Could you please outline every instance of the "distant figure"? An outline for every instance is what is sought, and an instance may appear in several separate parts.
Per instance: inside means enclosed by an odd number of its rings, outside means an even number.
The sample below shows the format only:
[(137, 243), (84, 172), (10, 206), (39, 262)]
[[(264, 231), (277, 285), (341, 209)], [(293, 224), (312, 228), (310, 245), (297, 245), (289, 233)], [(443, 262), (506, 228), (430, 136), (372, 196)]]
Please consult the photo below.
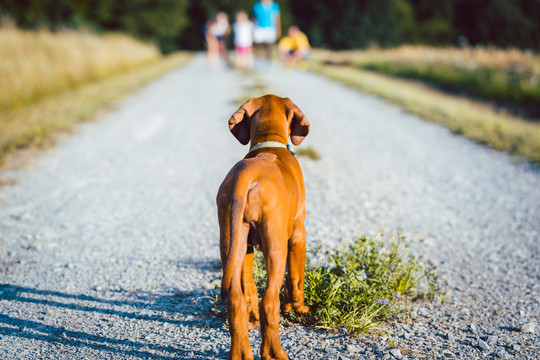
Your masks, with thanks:
[(204, 28), (204, 32), (207, 50), (208, 67), (211, 69), (216, 67), (218, 63), (219, 57), (219, 43), (215, 34), (214, 33), (214, 28), (216, 25), (216, 19), (212, 17), (206, 24)]
[(273, 46), (276, 41), (281, 35), (281, 11), (278, 3), (271, 0), (260, 0), (255, 3), (252, 9), (255, 24), (254, 35), (254, 47), (257, 55), (269, 60), (271, 59)]
[(308, 67), (306, 61), (309, 55), (310, 49), (310, 45), (307, 36), (295, 26), (291, 26), (288, 31), (288, 35), (281, 39), (278, 45), (279, 54), (281, 58), (285, 63), (286, 67), (290, 69), (295, 67), (297, 64), (300, 69), (304, 70)]
[(209, 20), (205, 27), (205, 37), (207, 48), (208, 62), (209, 68), (214, 68), (218, 65), (220, 54), (227, 65), (228, 63), (227, 38), (230, 32), (230, 28), (227, 14), (221, 12), (216, 15), (216, 17)]
[(235, 67), (239, 69), (249, 69), (252, 65), (252, 52), (253, 38), (254, 26), (246, 12), (241, 11), (236, 15), (236, 21), (233, 25), (235, 52)]
[(216, 16), (216, 22), (213, 28), (213, 32), (216, 37), (218, 42), (219, 52), (224, 61), (228, 65), (229, 63), (227, 45), (227, 40), (230, 33), (230, 27), (227, 14), (223, 12), (219, 12)]

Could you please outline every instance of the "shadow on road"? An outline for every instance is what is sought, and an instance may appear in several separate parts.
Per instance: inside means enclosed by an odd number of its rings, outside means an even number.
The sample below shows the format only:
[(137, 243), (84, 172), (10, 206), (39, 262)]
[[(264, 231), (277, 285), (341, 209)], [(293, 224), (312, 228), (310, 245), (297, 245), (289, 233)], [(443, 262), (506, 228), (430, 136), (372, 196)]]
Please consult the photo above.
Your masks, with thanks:
[[(126, 298), (120, 300), (103, 298), (81, 294), (72, 294), (56, 291), (43, 290), (0, 283), (0, 300), (42, 307), (43, 322), (32, 319), (18, 318), (19, 312), (0, 313), (0, 335), (36, 340), (54, 344), (59, 344), (102, 351), (122, 356), (130, 356), (153, 359), (190, 359), (227, 358), (227, 353), (223, 350), (197, 350), (185, 348), (181, 341), (169, 341), (169, 345), (165, 345), (163, 341), (147, 341), (130, 336), (115, 333), (113, 329), (107, 329), (107, 324), (113, 324), (128, 319), (143, 322), (167, 323), (190, 330), (196, 328), (203, 329), (212, 327), (218, 331), (228, 332), (222, 326), (223, 320), (213, 314), (211, 310), (213, 304), (211, 300), (212, 295), (209, 291), (188, 292), (172, 289), (166, 294), (142, 293), (126, 293), (117, 292), (118, 297)], [(84, 321), (85, 325), (93, 324), (96, 329), (106, 330), (88, 332), (47, 324), (47, 313), (60, 310), (65, 311), (60, 315), (64, 320), (66, 316), (72, 317), (65, 323), (79, 325), (77, 318), (87, 316), (93, 319)], [(145, 336), (152, 335), (153, 326), (146, 324)], [(65, 310), (84, 313), (66, 315)], [(101, 319), (97, 314), (104, 315)], [(113, 315), (111, 319), (106, 318)]]

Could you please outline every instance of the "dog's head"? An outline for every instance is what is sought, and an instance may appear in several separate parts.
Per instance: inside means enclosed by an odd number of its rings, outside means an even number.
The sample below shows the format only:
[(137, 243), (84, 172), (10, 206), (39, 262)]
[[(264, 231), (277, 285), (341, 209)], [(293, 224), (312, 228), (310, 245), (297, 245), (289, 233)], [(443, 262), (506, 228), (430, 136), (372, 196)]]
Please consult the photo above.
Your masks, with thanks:
[(245, 103), (233, 114), (229, 120), (229, 129), (238, 140), (244, 145), (248, 144), (251, 139), (252, 144), (266, 141), (275, 141), (287, 144), (289, 135), (294, 145), (299, 145), (309, 133), (309, 129), (310, 123), (298, 107), (288, 98), (283, 98), (273, 95), (267, 95), (257, 98), (252, 98)]

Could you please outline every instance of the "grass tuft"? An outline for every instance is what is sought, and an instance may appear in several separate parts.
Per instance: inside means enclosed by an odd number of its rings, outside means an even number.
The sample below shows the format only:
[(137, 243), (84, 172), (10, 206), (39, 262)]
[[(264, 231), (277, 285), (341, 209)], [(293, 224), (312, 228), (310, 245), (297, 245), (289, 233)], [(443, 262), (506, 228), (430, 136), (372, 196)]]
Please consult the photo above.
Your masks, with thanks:
[(308, 147), (295, 148), (294, 151), (297, 157), (298, 156), (304, 156), (309, 158), (313, 160), (320, 160), (321, 156), (317, 150), (311, 146), (306, 146)]
[[(377, 328), (379, 323), (397, 318), (406, 312), (408, 300), (415, 298), (433, 298), (438, 291), (436, 284), (436, 277), (432, 271), (426, 271), (413, 255), (403, 251), (405, 237), (401, 235), (386, 238), (382, 233), (375, 237), (361, 237), (345, 249), (333, 253), (325, 252), (319, 264), (307, 267), (305, 273), (305, 304), (310, 307), (310, 313), (302, 316), (292, 313), (286, 318), (287, 322), (312, 326), (325, 329), (334, 329), (343, 328), (352, 336)], [(259, 290), (259, 295), (263, 294), (266, 284), (266, 276), (262, 256), (257, 256), (254, 266), (254, 277)], [(316, 258), (320, 256), (316, 251), (312, 256)]]

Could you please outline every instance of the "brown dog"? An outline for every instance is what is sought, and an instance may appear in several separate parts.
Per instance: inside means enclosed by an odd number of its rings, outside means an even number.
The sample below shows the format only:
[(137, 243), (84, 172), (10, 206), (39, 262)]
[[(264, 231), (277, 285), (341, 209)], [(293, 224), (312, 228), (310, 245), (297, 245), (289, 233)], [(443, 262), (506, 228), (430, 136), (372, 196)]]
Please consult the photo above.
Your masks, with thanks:
[[(287, 265), (288, 271), (286, 282), (284, 311), (309, 312), (304, 302), (305, 229), (303, 224), (305, 217), (305, 193), (302, 173), (296, 158), (287, 148), (289, 135), (293, 144), (299, 145), (308, 133), (310, 124), (304, 115), (290, 99), (267, 95), (259, 98), (252, 98), (239, 108), (229, 120), (229, 127), (234, 136), (244, 145), (251, 141), (250, 153), (232, 168), (221, 185), (217, 197), (217, 202), (220, 231), (220, 247), (223, 275), (221, 292), (223, 299), (227, 299), (227, 309), (231, 338), (231, 350), (228, 359), (254, 359), (248, 340), (248, 328), (256, 328), (260, 318), (262, 342), (260, 351), (261, 359), (289, 359), (279, 341), (279, 295)], [(252, 273), (254, 248), (263, 252), (267, 271), (267, 287), (261, 302), (260, 314), (257, 292)]]

